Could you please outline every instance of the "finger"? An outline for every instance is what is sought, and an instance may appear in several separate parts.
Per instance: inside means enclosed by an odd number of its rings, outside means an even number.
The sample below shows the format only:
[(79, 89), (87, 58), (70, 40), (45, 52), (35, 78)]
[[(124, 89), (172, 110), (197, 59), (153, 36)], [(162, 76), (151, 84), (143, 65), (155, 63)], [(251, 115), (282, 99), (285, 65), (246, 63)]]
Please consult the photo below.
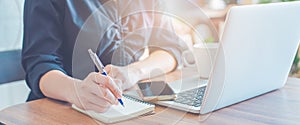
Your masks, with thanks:
[(103, 97), (104, 99), (108, 101), (112, 104), (118, 105), (116, 104), (118, 104), (118, 100), (117, 99), (110, 90), (106, 89), (105, 93), (106, 93)]
[(122, 92), (117, 85), (112, 79), (112, 78), (108, 76), (99, 75), (98, 74), (96, 78), (95, 76), (95, 82), (101, 84), (106, 86), (104, 87), (107, 87), (113, 94), (114, 95), (118, 98), (121, 98), (122, 96)]
[(118, 79), (114, 79), (115, 84), (116, 83), (120, 90), (122, 90), (122, 84), (125, 83), (121, 81), (123, 80)]
[(107, 64), (104, 68), (105, 71), (109, 74), (112, 68), (112, 65), (110, 63), (108, 66)]
[[(97, 98), (105, 99), (107, 101), (112, 104), (117, 104), (117, 98), (113, 95), (109, 93), (111, 93), (109, 89), (107, 87), (99, 85), (98, 86), (96, 82), (95, 84), (91, 84), (89, 88), (89, 91), (96, 96), (97, 96)], [(88, 99), (91, 100), (93, 99)], [(100, 100), (95, 100), (98, 101)]]
[(96, 94), (98, 97), (105, 100), (111, 104), (115, 104), (114, 105), (118, 104), (118, 102), (116, 96), (112, 94), (112, 93), (108, 88), (104, 88), (99, 86), (101, 88), (102, 88), (101, 94)]
[(92, 103), (98, 106), (99, 107), (106, 108), (111, 106), (113, 104), (111, 103), (107, 100), (102, 97), (97, 96), (99, 95), (94, 94), (90, 94), (88, 98), (87, 96), (88, 100), (88, 102)]
[(115, 95), (118, 99), (122, 97), (122, 91), (120, 87), (119, 88), (118, 83), (114, 83), (116, 82), (110, 77), (107, 78), (109, 78), (109, 82), (106, 83), (106, 87), (108, 87), (110, 91), (111, 91), (113, 95)]

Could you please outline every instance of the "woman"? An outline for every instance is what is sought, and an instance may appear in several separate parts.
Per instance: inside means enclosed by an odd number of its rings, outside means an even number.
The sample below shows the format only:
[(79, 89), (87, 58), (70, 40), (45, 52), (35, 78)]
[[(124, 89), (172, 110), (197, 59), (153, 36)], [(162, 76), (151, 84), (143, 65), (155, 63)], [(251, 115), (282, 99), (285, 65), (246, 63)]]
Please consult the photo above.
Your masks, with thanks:
[[(160, 75), (174, 70), (179, 63), (179, 56), (181, 51), (181, 47), (178, 43), (174, 33), (170, 24), (166, 19), (153, 12), (148, 13), (143, 11), (123, 17), (121, 13), (136, 7), (155, 9), (160, 8), (161, 4), (157, 1), (125, 1), (127, 0), (115, 1), (83, 0), (78, 1), (66, 0), (26, 0), (24, 12), (24, 38), (22, 59), (22, 63), (26, 73), (26, 81), (31, 90), (28, 101), (37, 99), (47, 97), (75, 104), (77, 107), (104, 113), (111, 105), (119, 103), (115, 100), (121, 96), (122, 91), (131, 87), (140, 80), (148, 78), (149, 74), (154, 70), (158, 69), (164, 71), (153, 75)], [(110, 78), (99, 73), (93, 72), (84, 75), (83, 80), (75, 77), (72, 67), (79, 67), (74, 65), (74, 53), (80, 32), (88, 31), (84, 24), (90, 19), (97, 19), (93, 17), (97, 17), (99, 31), (102, 35), (97, 48), (97, 52), (109, 75), (118, 84), (114, 84)], [(147, 58), (141, 61), (137, 60), (141, 57), (145, 45), (149, 46), (150, 54)], [(112, 16), (116, 15), (119, 20), (111, 26), (102, 21)], [(163, 30), (152, 27), (163, 27)], [(109, 28), (105, 30), (102, 25)], [(111, 10), (108, 8), (116, 8)], [(151, 27), (145, 29), (144, 27)]]

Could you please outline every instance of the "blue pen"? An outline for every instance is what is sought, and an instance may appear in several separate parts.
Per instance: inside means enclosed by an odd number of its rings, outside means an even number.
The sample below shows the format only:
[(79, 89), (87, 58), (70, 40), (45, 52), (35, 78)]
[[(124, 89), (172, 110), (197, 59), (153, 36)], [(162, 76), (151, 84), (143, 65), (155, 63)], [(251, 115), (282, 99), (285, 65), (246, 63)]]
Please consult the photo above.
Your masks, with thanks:
[[(100, 70), (98, 71), (102, 73), (100, 74), (107, 76), (107, 74), (105, 70), (104, 71), (104, 67), (100, 60), (96, 54), (97, 53), (94, 53), (90, 48), (88, 51), (90, 56), (98, 70)], [(124, 107), (124, 104), (122, 100), (120, 99), (118, 99), (119, 103)]]

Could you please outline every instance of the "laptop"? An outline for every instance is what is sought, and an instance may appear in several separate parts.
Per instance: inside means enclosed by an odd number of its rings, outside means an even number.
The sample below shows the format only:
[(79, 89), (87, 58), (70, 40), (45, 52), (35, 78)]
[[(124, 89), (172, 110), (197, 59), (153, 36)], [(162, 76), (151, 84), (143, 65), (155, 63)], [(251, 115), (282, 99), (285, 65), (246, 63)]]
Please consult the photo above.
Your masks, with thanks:
[(260, 95), (283, 87), (288, 77), (300, 40), (300, 2), (288, 2), (286, 3), (280, 3), (257, 5), (237, 6), (231, 8), (227, 15), (225, 26), (212, 70), (208, 80), (203, 80), (198, 77), (192, 78), (185, 78), (169, 84), (177, 93), (177, 98), (172, 101), (158, 101), (157, 104), (189, 112), (196, 113), (205, 114), (213, 111)]

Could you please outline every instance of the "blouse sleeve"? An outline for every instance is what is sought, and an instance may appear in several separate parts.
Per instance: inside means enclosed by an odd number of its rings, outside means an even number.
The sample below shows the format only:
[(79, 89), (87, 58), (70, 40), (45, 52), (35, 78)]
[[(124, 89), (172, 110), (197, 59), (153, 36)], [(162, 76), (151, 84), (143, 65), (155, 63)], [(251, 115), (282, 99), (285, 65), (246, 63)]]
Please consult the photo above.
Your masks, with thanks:
[(24, 69), (26, 73), (26, 82), (34, 96), (38, 98), (42, 98), (45, 97), (41, 91), (39, 85), (40, 78), (46, 73), (51, 70), (59, 70), (66, 73), (63, 68), (62, 61), (62, 57), (60, 53), (61, 46), (63, 39), (63, 28), (62, 24), (64, 11), (64, 0), (26, 0), (24, 10), (24, 34), (22, 56), (22, 64)]

